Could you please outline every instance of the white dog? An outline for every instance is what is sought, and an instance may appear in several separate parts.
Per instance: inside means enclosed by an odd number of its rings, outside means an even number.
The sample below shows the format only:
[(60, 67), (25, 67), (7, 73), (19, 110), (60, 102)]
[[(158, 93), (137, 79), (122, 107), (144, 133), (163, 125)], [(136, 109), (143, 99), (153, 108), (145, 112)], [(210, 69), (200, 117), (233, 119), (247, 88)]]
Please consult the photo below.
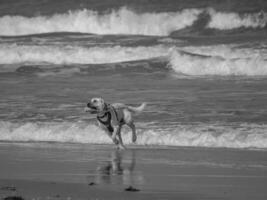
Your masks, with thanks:
[(105, 101), (101, 98), (92, 98), (85, 109), (86, 112), (90, 112), (92, 114), (97, 114), (97, 119), (99, 124), (105, 131), (112, 140), (119, 148), (123, 149), (125, 148), (121, 137), (121, 129), (124, 124), (128, 125), (132, 130), (132, 142), (135, 142), (137, 138), (136, 133), (135, 125), (133, 120), (132, 113), (139, 113), (143, 111), (146, 105), (146, 103), (141, 103), (143, 104), (138, 107), (134, 107), (119, 103), (109, 104), (105, 103)]

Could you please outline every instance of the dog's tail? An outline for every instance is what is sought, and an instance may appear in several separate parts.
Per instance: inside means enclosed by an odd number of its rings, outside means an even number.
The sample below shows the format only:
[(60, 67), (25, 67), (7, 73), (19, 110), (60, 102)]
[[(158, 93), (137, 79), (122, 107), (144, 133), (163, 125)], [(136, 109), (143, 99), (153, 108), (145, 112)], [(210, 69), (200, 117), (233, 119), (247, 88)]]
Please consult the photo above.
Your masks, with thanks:
[(137, 107), (127, 106), (128, 109), (132, 112), (138, 114), (142, 112), (145, 108), (146, 107), (146, 103), (145, 102), (143, 103), (139, 106)]

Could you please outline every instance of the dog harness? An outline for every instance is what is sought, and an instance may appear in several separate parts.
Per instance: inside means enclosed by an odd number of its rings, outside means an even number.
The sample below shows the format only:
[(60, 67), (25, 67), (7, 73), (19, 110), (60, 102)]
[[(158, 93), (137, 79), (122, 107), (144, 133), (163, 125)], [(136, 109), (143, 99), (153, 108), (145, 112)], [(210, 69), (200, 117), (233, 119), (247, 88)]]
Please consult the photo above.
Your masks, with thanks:
[[(107, 127), (108, 131), (112, 133), (114, 130), (114, 129), (111, 125), (111, 114), (110, 112), (106, 112), (103, 116), (99, 117), (100, 116), (97, 116), (97, 120), (105, 126)], [(106, 121), (102, 120), (102, 119), (106, 117), (107, 115), (107, 119)]]
[(113, 111), (115, 114), (117, 121), (121, 124), (125, 123), (124, 122), (124, 118), (122, 117), (120, 120), (119, 117), (118, 113), (114, 107), (110, 105), (110, 107)]
[[(107, 106), (111, 109), (109, 111), (105, 112), (106, 113), (102, 116), (97, 116), (97, 120), (105, 126), (107, 126), (105, 127), (109, 130), (108, 131), (112, 133), (114, 130), (114, 129), (111, 124), (111, 120), (112, 116), (111, 112), (115, 112), (114, 113), (116, 117), (116, 120), (121, 124), (125, 123), (124, 122), (124, 119), (122, 118), (119, 120), (118, 114), (116, 110), (113, 106), (109, 105)], [(101, 119), (105, 118), (106, 117), (108, 118), (105, 121)]]

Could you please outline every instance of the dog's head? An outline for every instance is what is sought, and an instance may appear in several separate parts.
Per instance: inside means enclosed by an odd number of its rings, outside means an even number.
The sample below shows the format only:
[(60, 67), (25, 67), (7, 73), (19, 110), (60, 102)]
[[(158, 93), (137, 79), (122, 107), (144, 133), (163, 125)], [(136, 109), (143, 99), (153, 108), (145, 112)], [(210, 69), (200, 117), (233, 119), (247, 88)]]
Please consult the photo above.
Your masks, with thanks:
[(107, 109), (107, 105), (103, 99), (101, 98), (93, 98), (87, 103), (87, 107), (85, 109), (86, 112), (90, 112), (92, 114), (96, 114), (105, 112)]

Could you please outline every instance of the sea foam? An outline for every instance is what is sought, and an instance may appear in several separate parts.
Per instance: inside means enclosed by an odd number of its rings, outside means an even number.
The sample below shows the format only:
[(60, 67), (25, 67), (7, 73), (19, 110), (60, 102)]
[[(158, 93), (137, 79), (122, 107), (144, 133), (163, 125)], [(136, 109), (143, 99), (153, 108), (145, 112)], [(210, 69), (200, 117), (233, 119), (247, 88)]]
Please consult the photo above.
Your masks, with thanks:
[[(73, 74), (81, 72), (74, 64), (83, 65), (88, 65), (89, 68), (96, 64), (106, 64), (139, 61), (149, 62), (156, 58), (164, 61), (161, 66), (164, 71), (168, 68), (179, 74), (194, 75), (198, 76), (207, 75), (230, 76), (232, 75), (243, 76), (267, 76), (267, 49), (240, 48), (238, 46), (230, 45), (192, 46), (182, 47), (160, 44), (162, 45), (128, 47), (124, 46), (89, 47), (83, 46), (57, 45), (29, 45), (3, 44), (0, 47), (0, 72), (13, 72), (25, 65), (32, 65), (45, 70), (53, 70), (57, 68), (65, 71), (57, 71), (58, 75), (67, 73)], [(105, 67), (115, 70), (110, 64)], [(135, 66), (131, 65), (133, 67), (140, 68), (142, 65)], [(67, 65), (69, 68), (62, 68), (63, 65)], [(124, 68), (128, 68), (127, 63)], [(153, 69), (153, 62), (151, 66)]]
[(173, 70), (178, 73), (189, 75), (194, 75), (198, 76), (205, 75), (213, 75), (226, 76), (231, 75), (244, 76), (242, 75), (249, 76), (260, 76), (267, 75), (267, 61), (260, 57), (235, 58), (226, 58), (218, 56), (207, 56), (199, 54), (191, 54), (187, 52), (177, 51), (172, 53), (170, 60), (170, 65)]
[(140, 35), (167, 36), (172, 32), (192, 26), (200, 17), (203, 12), (207, 14), (209, 19), (201, 28), (211, 28), (221, 30), (228, 30), (242, 27), (249, 28), (265, 28), (267, 21), (267, 15), (265, 12), (249, 13), (241, 14), (233, 12), (225, 12), (217, 11), (212, 8), (196, 9), (193, 8), (180, 10), (175, 12), (148, 12), (140, 13), (126, 7), (123, 7), (108, 13), (99, 13), (95, 11), (86, 9), (66, 12), (68, 13), (56, 14), (49, 16), (41, 16), (31, 17), (7, 15), (0, 17), (0, 35), (11, 36), (59, 32), (74, 32), (100, 34), (117, 34)]
[[(238, 127), (205, 124), (193, 125), (179, 125), (168, 129), (143, 127), (139, 124), (137, 124), (139, 128), (137, 134), (138, 136), (137, 145), (152, 145), (183, 146), (206, 147), (240, 148), (252, 148), (267, 149), (267, 144), (266, 125), (248, 124), (242, 124)], [(39, 122), (14, 123), (1, 121), (0, 124), (0, 141), (17, 142), (49, 142), (72, 143), (105, 144), (110, 144), (112, 143), (109, 137), (98, 127), (92, 124), (88, 124), (84, 122), (49, 122), (43, 123)], [(131, 134), (129, 129), (123, 129), (123, 139), (127, 145), (131, 143)]]
[(114, 63), (146, 59), (150, 59), (156, 57), (165, 56), (169, 54), (166, 47), (160, 45), (147, 47), (124, 47), (120, 46), (102, 47), (93, 47), (89, 48), (80, 46), (62, 45), (24, 45), (10, 44), (6, 45), (2, 44), (4, 45), (0, 45), (0, 64), (41, 64), (45, 63), (52, 64), (91, 64)]
[(102, 14), (102, 15), (95, 11), (87, 10), (70, 11), (64, 14), (55, 14), (52, 16), (40, 16), (31, 18), (20, 16), (4, 16), (0, 18), (0, 35), (21, 35), (36, 34), (54, 32), (79, 32), (84, 33), (107, 34), (128, 34), (151, 35), (167, 35), (174, 30), (181, 29), (192, 24), (197, 18), (201, 10), (197, 9), (186, 9), (181, 11), (175, 12), (151, 13), (137, 13), (127, 8), (123, 7), (118, 10), (114, 10), (110, 13)]
[(267, 13), (263, 12), (253, 13), (249, 13), (241, 14), (230, 12), (220, 12), (216, 11), (213, 9), (208, 9), (208, 12), (210, 16), (210, 20), (207, 27), (222, 30), (226, 30), (238, 28), (242, 27), (249, 28), (263, 28), (266, 26), (267, 22)]

